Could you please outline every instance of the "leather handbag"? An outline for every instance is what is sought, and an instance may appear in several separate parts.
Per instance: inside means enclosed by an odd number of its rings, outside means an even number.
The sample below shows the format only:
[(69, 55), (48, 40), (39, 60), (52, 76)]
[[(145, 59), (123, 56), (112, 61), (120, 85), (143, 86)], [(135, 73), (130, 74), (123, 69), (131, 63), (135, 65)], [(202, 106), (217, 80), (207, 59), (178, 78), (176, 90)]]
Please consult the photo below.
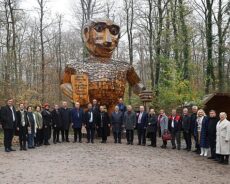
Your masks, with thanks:
[(162, 138), (164, 142), (165, 141), (172, 140), (172, 136), (169, 131), (167, 131), (163, 134)]

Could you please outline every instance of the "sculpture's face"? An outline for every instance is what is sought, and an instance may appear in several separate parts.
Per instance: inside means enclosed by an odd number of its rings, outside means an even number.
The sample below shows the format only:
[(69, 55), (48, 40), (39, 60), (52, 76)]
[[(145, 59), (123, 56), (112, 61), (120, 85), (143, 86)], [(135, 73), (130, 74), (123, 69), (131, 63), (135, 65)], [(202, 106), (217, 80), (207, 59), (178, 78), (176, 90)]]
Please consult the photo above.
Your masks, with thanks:
[(110, 58), (112, 55), (113, 51), (117, 46), (119, 39), (120, 31), (120, 27), (114, 24), (112, 21), (108, 20), (102, 21), (104, 20), (93, 21), (85, 25), (83, 29), (83, 37), (85, 44), (87, 48), (91, 54), (97, 57)]

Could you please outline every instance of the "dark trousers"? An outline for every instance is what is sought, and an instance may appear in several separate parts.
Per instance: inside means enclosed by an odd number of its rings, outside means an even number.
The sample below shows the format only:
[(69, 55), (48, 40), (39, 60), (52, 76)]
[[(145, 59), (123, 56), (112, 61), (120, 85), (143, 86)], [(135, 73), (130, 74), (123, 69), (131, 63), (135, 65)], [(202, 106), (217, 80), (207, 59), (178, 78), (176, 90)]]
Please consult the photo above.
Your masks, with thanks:
[(53, 128), (53, 141), (54, 143), (59, 142), (59, 136), (61, 129), (57, 127)]
[(4, 129), (4, 145), (5, 149), (10, 149), (12, 145), (12, 142), (14, 133), (14, 129)]
[(41, 129), (37, 129), (36, 137), (35, 142), (36, 145), (38, 146), (42, 145), (44, 141), (43, 130)]
[(186, 144), (186, 148), (190, 150), (191, 150), (191, 132), (187, 131), (184, 131), (183, 134)]
[(61, 134), (63, 143), (65, 141), (67, 141), (68, 143), (69, 139), (69, 129), (61, 129)]
[(212, 158), (216, 158), (216, 137), (214, 136), (209, 136), (209, 143), (211, 152), (211, 156)]
[(117, 132), (114, 131), (113, 134), (115, 143), (118, 143), (116, 142), (121, 143), (121, 131)]
[(49, 126), (45, 127), (44, 127), (43, 131), (44, 139), (44, 144), (48, 144), (49, 138), (50, 140), (51, 131), (51, 127)]
[(173, 147), (177, 147), (177, 149), (180, 149), (181, 147), (181, 135), (180, 131), (171, 131), (172, 140), (171, 141)]
[(90, 141), (93, 142), (94, 141), (95, 127), (92, 125), (88, 125), (86, 129), (87, 133), (87, 139), (89, 143)]
[(127, 143), (130, 143), (128, 144), (133, 143), (134, 135), (134, 130), (126, 130), (126, 135)]
[(151, 132), (149, 132), (149, 137), (151, 141), (151, 145), (154, 146), (156, 146), (156, 142), (157, 132), (155, 131)]
[(27, 134), (27, 127), (20, 127), (19, 132), (19, 138), (20, 148), (23, 149), (21, 148), (26, 148)]
[(102, 138), (102, 141), (105, 142), (107, 141), (107, 127), (100, 127), (100, 134)]
[(143, 129), (139, 128), (138, 131), (138, 144), (146, 144), (146, 129)]
[(77, 135), (79, 138), (79, 142), (81, 142), (82, 136), (82, 130), (81, 132), (82, 128), (74, 128), (74, 140), (76, 143), (77, 139)]
[(159, 124), (157, 128), (158, 133), (158, 137), (159, 137), (163, 136), (161, 134), (161, 128)]

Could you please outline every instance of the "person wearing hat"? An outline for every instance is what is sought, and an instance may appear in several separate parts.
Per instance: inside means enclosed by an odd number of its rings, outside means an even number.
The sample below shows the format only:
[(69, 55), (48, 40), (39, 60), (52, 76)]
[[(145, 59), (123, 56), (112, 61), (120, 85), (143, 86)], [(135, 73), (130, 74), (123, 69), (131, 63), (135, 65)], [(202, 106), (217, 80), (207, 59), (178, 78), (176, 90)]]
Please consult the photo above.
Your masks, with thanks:
[(44, 106), (44, 110), (42, 111), (43, 125), (44, 142), (44, 145), (50, 145), (49, 140), (51, 137), (51, 131), (52, 119), (52, 115), (49, 109), (50, 107), (48, 103), (45, 103)]

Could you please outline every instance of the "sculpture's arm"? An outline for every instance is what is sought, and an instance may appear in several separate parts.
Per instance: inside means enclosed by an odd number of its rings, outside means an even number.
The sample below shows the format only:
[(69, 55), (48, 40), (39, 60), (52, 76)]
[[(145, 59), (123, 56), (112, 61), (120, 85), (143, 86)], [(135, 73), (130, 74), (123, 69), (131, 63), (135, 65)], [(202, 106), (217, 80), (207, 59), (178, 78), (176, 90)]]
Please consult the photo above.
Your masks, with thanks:
[(71, 75), (74, 75), (76, 73), (74, 69), (72, 68), (66, 67), (64, 73), (63, 77), (61, 81), (61, 89), (66, 96), (71, 100), (72, 100), (73, 96), (73, 90), (71, 82)]
[(135, 71), (133, 67), (130, 67), (128, 71), (127, 72), (127, 80), (129, 84), (130, 84), (133, 89), (133, 92), (138, 95), (139, 94), (144, 90), (146, 89), (143, 84), (142, 84), (140, 79), (136, 72)]

